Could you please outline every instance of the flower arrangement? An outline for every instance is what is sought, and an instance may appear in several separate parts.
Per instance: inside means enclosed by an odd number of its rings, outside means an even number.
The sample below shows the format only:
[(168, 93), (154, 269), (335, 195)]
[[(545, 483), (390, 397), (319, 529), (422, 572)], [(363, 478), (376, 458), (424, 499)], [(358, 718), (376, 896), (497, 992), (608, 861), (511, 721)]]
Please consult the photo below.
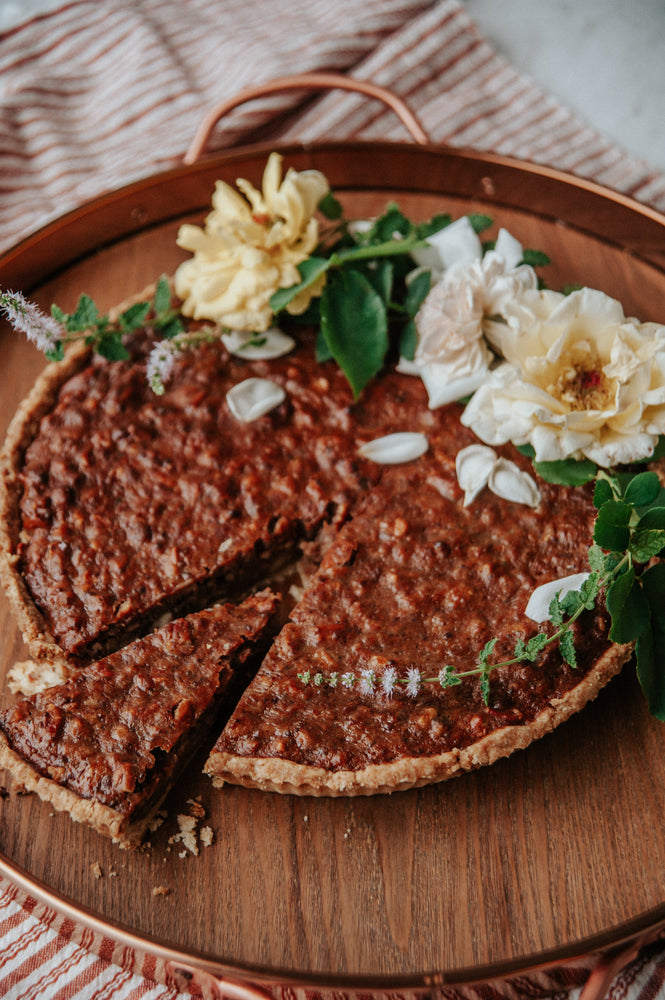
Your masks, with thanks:
[[(148, 361), (148, 379), (155, 392), (164, 392), (179, 352), (220, 337), (231, 352), (249, 357), (275, 358), (296, 346), (287, 325), (299, 322), (315, 329), (318, 360), (334, 360), (343, 370), (356, 398), (391, 358), (405, 375), (422, 379), (431, 409), (463, 400), (462, 421), (480, 440), (457, 456), (456, 470), (466, 505), (481, 503), (486, 488), (513, 502), (538, 506), (538, 480), (592, 489), (597, 513), (587, 572), (537, 588), (524, 612), (544, 627), (500, 664), (492, 661), (493, 639), (479, 652), (477, 662), (462, 675), (444, 664), (436, 678), (423, 677), (415, 667), (402, 679), (390, 668), (382, 674), (301, 675), (303, 684), (356, 686), (364, 693), (403, 691), (414, 697), (424, 683), (454, 686), (468, 676), (480, 676), (483, 698), (488, 699), (491, 672), (501, 665), (537, 660), (546, 646), (556, 642), (566, 662), (576, 665), (572, 626), (582, 612), (604, 599), (610, 617), (612, 642), (635, 645), (637, 673), (651, 711), (665, 721), (665, 560), (665, 492), (651, 464), (665, 454), (665, 327), (626, 317), (620, 303), (597, 289), (578, 288), (567, 293), (546, 289), (536, 269), (549, 261), (543, 252), (525, 249), (512, 234), (500, 229), (495, 241), (482, 240), (492, 221), (485, 216), (438, 217), (416, 225), (391, 204), (379, 219), (347, 221), (320, 172), (283, 170), (280, 156), (270, 155), (260, 191), (244, 180), (235, 189), (219, 182), (204, 227), (182, 226), (177, 242), (193, 254), (175, 273), (175, 291), (182, 304), (173, 306), (169, 282), (160, 278), (153, 301), (133, 305), (112, 322), (84, 295), (71, 316), (54, 306), (48, 317), (17, 293), (0, 293), (0, 308), (51, 360), (60, 360), (69, 341), (83, 339), (110, 360), (127, 358), (126, 338), (148, 322), (159, 337)], [(253, 420), (283, 402), (283, 390), (267, 379), (247, 379), (229, 392), (228, 405), (237, 420)], [(428, 447), (422, 435), (403, 433), (363, 445), (364, 457), (379, 462), (415, 461)], [(533, 460), (533, 477), (497, 455), (493, 447), (511, 442)], [(204, 324), (187, 326), (184, 316)]]

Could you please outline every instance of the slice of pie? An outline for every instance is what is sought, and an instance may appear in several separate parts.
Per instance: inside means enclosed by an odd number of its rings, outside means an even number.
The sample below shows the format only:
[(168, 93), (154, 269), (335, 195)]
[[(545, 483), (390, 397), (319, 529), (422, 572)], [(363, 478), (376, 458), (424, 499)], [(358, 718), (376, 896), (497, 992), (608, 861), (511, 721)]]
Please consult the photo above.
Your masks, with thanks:
[[(341, 531), (213, 749), (205, 768), (217, 785), (226, 782), (296, 794), (347, 795), (394, 791), (440, 780), (493, 761), (529, 744), (583, 707), (620, 668), (630, 651), (610, 643), (605, 611), (588, 611), (576, 624), (577, 668), (567, 665), (554, 642), (535, 663), (514, 663), (491, 672), (488, 704), (483, 703), (478, 673), (463, 676), (477, 665), (481, 649), (493, 637), (499, 637), (490, 659), (496, 663), (512, 658), (517, 640), (527, 641), (538, 627), (523, 615), (530, 594), (537, 585), (585, 569), (594, 511), (588, 492), (540, 484), (542, 496), (537, 508), (518, 507), (487, 492), (465, 508), (446, 453), (460, 436), (455, 407), (441, 412), (442, 430), (429, 455), (408, 466), (388, 470)], [(446, 665), (462, 680), (445, 689), (437, 679)]]
[(0, 766), (8, 768), (16, 780), (56, 807), (126, 846), (139, 843), (179, 770), (197, 748), (216, 717), (223, 697), (236, 698), (269, 634), (279, 598), (265, 590), (238, 606), (222, 605), (174, 621), (84, 669), (64, 683), (24, 699), (0, 713)]

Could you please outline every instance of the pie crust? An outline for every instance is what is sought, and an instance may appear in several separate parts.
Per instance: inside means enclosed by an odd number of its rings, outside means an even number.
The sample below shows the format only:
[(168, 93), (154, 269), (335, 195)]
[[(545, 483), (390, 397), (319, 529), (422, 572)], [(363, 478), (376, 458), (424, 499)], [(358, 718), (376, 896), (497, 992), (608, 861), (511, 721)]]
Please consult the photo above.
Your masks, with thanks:
[[(236, 359), (217, 342), (183, 356), (163, 397), (153, 397), (145, 384), (144, 362), (151, 340), (147, 330), (132, 361), (108, 364), (80, 349), (45, 370), (10, 427), (2, 457), (0, 504), (0, 574), (22, 633), (39, 672), (64, 678), (151, 628), (162, 613), (179, 616), (220, 599), (240, 600), (277, 576), (284, 563), (299, 557), (318, 566), (291, 599), (292, 613), (217, 742), (205, 768), (213, 780), (296, 794), (351, 795), (394, 791), (435, 782), (494, 761), (530, 744), (581, 709), (621, 668), (632, 650), (610, 644), (605, 611), (591, 612), (579, 630), (583, 664), (576, 674), (553, 648), (539, 664), (497, 669), (502, 704), (484, 706), (476, 677), (452, 689), (428, 682), (417, 696), (372, 694), (308, 687), (298, 679), (311, 657), (311, 674), (374, 669), (378, 686), (388, 666), (431, 672), (449, 662), (460, 672), (476, 665), (480, 649), (493, 636), (498, 637), (497, 656), (508, 658), (516, 640), (537, 631), (522, 615), (529, 593), (540, 583), (586, 569), (594, 512), (590, 492), (540, 484), (542, 501), (532, 510), (484, 492), (467, 508), (455, 476), (455, 455), (475, 438), (459, 421), (460, 409), (455, 404), (431, 412), (420, 380), (388, 369), (354, 402), (343, 376), (332, 363), (318, 365), (308, 337), (293, 355), (265, 363)], [(92, 595), (102, 612), (91, 626), (67, 623), (63, 586), (86, 598), (99, 574), (88, 572), (83, 585), (69, 579), (52, 541), (60, 536), (70, 566), (86, 566), (88, 529), (98, 519), (101, 527), (94, 537), (109, 567), (119, 551), (129, 569), (112, 570), (108, 591)], [(20, 755), (4, 745), (0, 757), (26, 785), (118, 839), (128, 836), (117, 816), (36, 773)], [(273, 379), (286, 390), (286, 402), (250, 425), (239, 425), (224, 402), (227, 387), (252, 374)], [(428, 437), (428, 454), (403, 466), (383, 466), (359, 456), (358, 446), (392, 431), (416, 431)], [(97, 407), (93, 433), (82, 434), (94, 472), (80, 490), (67, 491), (68, 480), (48, 486), (59, 465), (77, 461), (76, 435), (67, 434), (68, 421), (79, 420), (92, 399)], [(114, 477), (142, 490), (145, 507), (99, 509)], [(352, 716), (360, 705), (368, 722), (348, 731), (341, 745), (332, 717)], [(126, 516), (145, 527), (145, 544), (124, 543), (118, 527)], [(42, 497), (54, 518), (33, 531), (29, 525)], [(388, 603), (376, 602), (390, 573), (402, 582)], [(76, 509), (84, 530), (57, 536)], [(179, 572), (160, 576), (165, 550), (173, 553)], [(428, 721), (419, 746), (412, 716), (420, 710)], [(337, 611), (338, 594), (344, 607), (344, 635), (333, 635)], [(528, 471), (531, 464), (508, 446), (499, 452)], [(155, 537), (177, 523), (176, 534), (156, 549)], [(142, 568), (145, 599), (133, 588), (139, 562)], [(397, 621), (402, 630), (386, 647), (386, 636)], [(40, 532), (45, 548), (29, 554)], [(49, 574), (51, 564), (54, 602), (49, 608)], [(13, 681), (19, 690), (25, 672), (19, 667)], [(192, 475), (192, 463), (200, 457), (204, 465)], [(354, 635), (353, 613), (364, 627)], [(150, 518), (165, 506), (158, 526)]]

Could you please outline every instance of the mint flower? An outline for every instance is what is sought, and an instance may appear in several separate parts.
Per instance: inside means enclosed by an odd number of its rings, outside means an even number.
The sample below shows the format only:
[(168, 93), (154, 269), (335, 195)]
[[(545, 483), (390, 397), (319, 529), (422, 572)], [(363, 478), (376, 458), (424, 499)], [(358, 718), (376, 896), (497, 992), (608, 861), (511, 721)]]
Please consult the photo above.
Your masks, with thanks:
[(52, 317), (43, 312), (38, 306), (28, 300), (19, 292), (5, 292), (0, 295), (0, 307), (13, 327), (27, 336), (28, 340), (47, 356), (56, 353), (64, 336), (64, 331), (61, 325)]

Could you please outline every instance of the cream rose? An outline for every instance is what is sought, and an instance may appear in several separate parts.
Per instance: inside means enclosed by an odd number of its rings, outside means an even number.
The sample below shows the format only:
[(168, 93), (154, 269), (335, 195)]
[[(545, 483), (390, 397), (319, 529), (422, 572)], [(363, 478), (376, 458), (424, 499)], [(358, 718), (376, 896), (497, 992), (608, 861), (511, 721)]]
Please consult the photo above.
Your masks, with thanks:
[(442, 231), (442, 236), (459, 223), (465, 222), (478, 243), (478, 256), (450, 263), (450, 254), (446, 255), (447, 268), (428, 294), (415, 319), (418, 341), (411, 370), (422, 377), (428, 393), (430, 407), (435, 408), (474, 392), (484, 381), (495, 358), (487, 343), (499, 344), (505, 323), (497, 322), (510, 304), (519, 300), (525, 291), (537, 289), (537, 276), (531, 267), (519, 264), (523, 248), (505, 229), (500, 231), (496, 249), (482, 255), (480, 244), (467, 219), (461, 219)]
[(604, 467), (641, 460), (651, 456), (659, 435), (665, 433), (665, 327), (626, 318), (620, 303), (599, 291), (586, 288), (567, 296), (554, 292), (525, 292), (515, 304), (506, 308), (500, 349), (506, 361), (493, 371), (466, 407), (462, 419), (486, 444), (532, 444), (537, 462), (586, 457)]
[[(314, 215), (319, 202), (329, 189), (327, 179), (316, 170), (298, 172), (290, 168), (282, 180), (281, 157), (273, 152), (266, 164), (261, 193), (245, 180), (236, 182), (241, 194), (223, 182), (218, 182), (213, 197), (213, 210), (206, 219), (204, 228), (183, 224), (178, 235), (177, 244), (193, 253), (193, 257), (179, 266), (175, 276), (175, 292), (183, 301), (183, 314), (199, 319), (208, 319), (235, 330), (264, 332), (274, 319), (269, 299), (277, 289), (294, 285), (301, 280), (296, 266), (311, 255), (318, 242), (318, 222)], [(305, 311), (313, 295), (321, 293), (322, 281), (290, 302), (287, 309), (295, 314)]]

